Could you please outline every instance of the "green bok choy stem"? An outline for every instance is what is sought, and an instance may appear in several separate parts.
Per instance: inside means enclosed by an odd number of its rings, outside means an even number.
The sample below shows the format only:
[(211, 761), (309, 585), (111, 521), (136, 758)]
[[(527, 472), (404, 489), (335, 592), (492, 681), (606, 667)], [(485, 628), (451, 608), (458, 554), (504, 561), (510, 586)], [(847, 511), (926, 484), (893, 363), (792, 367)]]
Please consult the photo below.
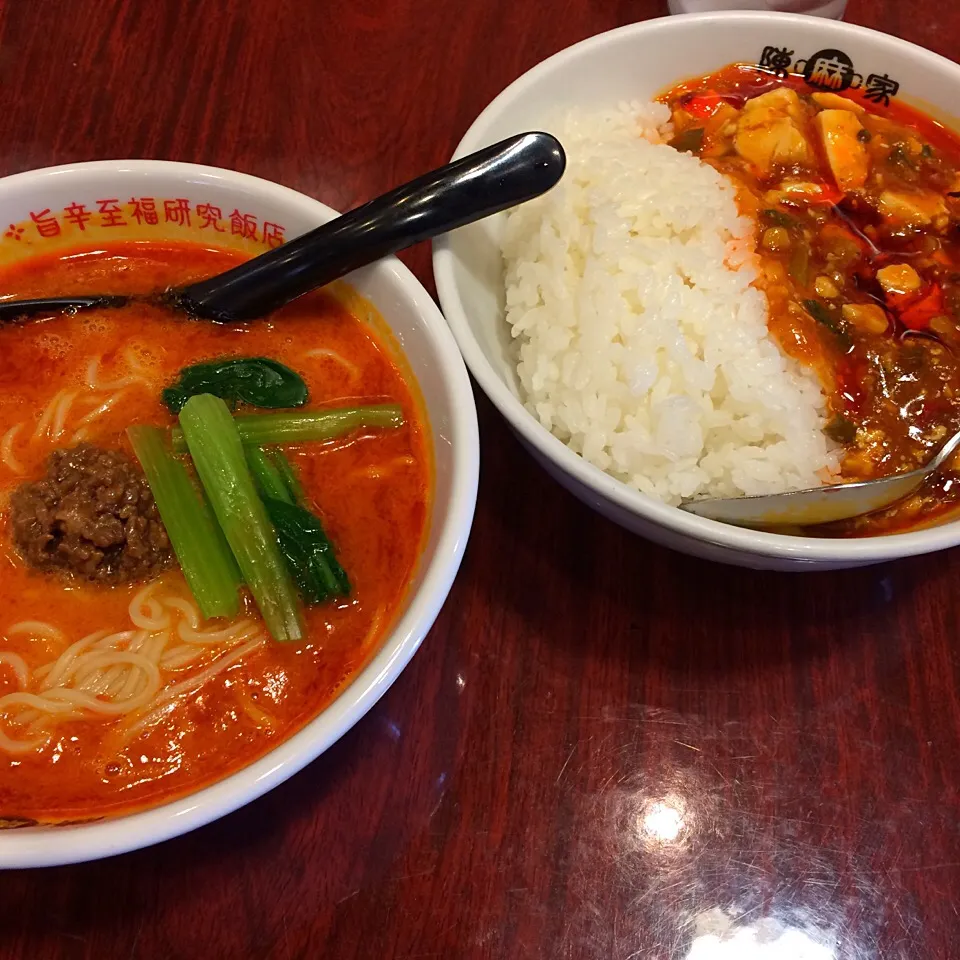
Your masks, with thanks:
[(211, 507), (194, 484), (183, 463), (171, 455), (166, 448), (166, 431), (150, 426), (131, 426), (126, 430), (134, 451), (142, 466), (178, 561), (204, 618), (236, 616), (239, 610), (238, 588), (241, 582), (240, 572)]
[(224, 400), (203, 393), (187, 400), (179, 415), (181, 429), (198, 475), (245, 580), (273, 637), (280, 642), (299, 641), (303, 636), (303, 626), (295, 584), (279, 548), (276, 531), (258, 494), (245, 457), (240, 435)]
[[(248, 414), (235, 416), (236, 428), (244, 444), (263, 446), (319, 441), (335, 438), (360, 428), (396, 428), (404, 423), (402, 408), (395, 403), (345, 408), (305, 411), (293, 411), (270, 414)], [(174, 451), (181, 453), (187, 450), (182, 430), (175, 427), (172, 432)]]

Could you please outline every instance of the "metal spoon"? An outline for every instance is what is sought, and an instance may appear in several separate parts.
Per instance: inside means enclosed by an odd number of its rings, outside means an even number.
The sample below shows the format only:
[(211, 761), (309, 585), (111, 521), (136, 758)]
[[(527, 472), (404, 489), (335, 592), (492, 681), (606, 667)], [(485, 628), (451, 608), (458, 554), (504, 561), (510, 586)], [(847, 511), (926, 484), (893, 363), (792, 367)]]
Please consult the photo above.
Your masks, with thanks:
[(424, 175), (281, 246), (214, 277), (158, 295), (135, 297), (97, 294), (0, 302), (0, 322), (35, 316), (123, 305), (137, 299), (159, 302), (198, 318), (225, 322), (249, 321), (264, 316), (307, 292), (382, 257), (539, 196), (558, 182), (565, 168), (565, 155), (559, 142), (548, 133), (532, 132), (514, 136)]
[(808, 526), (847, 519), (880, 510), (907, 496), (918, 488), (923, 480), (943, 466), (960, 446), (960, 430), (944, 443), (938, 452), (925, 466), (908, 472), (868, 481), (828, 485), (817, 488), (779, 494), (688, 501), (680, 505), (683, 510), (710, 519), (748, 527)]

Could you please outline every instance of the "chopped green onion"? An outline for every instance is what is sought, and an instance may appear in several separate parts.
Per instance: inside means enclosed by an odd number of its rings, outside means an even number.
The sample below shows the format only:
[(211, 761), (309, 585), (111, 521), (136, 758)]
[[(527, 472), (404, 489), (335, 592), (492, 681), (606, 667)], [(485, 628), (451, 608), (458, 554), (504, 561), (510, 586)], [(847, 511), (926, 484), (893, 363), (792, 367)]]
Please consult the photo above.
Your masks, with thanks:
[(195, 486), (182, 462), (173, 457), (165, 447), (165, 432), (159, 428), (148, 426), (132, 426), (127, 429), (127, 434), (145, 474), (173, 548), (191, 590), (204, 617), (234, 617), (239, 611), (238, 589), (241, 582), (240, 572), (210, 505)]
[(808, 313), (818, 322), (822, 324), (832, 331), (837, 332), (839, 328), (836, 321), (831, 315), (825, 306), (816, 299), (803, 300), (803, 304)]
[(803, 300), (803, 305), (807, 312), (818, 322), (835, 334), (845, 348), (850, 345), (850, 339), (845, 322), (833, 315), (823, 303), (814, 299)]
[(908, 146), (902, 142), (896, 142), (887, 156), (888, 164), (893, 167), (900, 177), (908, 181), (915, 181), (919, 175), (917, 165), (910, 153)]
[[(234, 417), (236, 427), (244, 444), (263, 446), (325, 440), (335, 438), (360, 428), (396, 428), (404, 423), (402, 408), (396, 404), (382, 404), (356, 407), (270, 414), (253, 414)], [(186, 452), (182, 430), (175, 427), (172, 432), (174, 452)]]
[(761, 217), (766, 221), (774, 225), (789, 228), (799, 225), (797, 219), (775, 208), (761, 210)]
[(276, 640), (283, 642), (300, 640), (304, 634), (295, 585), (278, 546), (277, 533), (257, 492), (246, 461), (240, 435), (228, 408), (222, 399), (202, 393), (187, 400), (179, 416), (181, 428), (198, 475), (232, 551), (270, 632)]

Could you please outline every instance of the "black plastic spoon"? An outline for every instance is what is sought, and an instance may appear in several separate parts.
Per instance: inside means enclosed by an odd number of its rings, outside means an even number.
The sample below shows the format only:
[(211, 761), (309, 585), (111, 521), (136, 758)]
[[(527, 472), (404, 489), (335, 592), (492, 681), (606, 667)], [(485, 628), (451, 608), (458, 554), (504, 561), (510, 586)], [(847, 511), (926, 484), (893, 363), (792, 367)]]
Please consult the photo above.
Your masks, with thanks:
[(123, 305), (137, 299), (155, 301), (198, 318), (227, 323), (253, 320), (262, 317), (306, 293), (382, 257), (539, 196), (558, 182), (565, 168), (565, 155), (559, 142), (547, 133), (531, 132), (509, 138), (420, 177), (235, 268), (194, 284), (151, 296), (87, 295), (0, 302), (0, 321)]

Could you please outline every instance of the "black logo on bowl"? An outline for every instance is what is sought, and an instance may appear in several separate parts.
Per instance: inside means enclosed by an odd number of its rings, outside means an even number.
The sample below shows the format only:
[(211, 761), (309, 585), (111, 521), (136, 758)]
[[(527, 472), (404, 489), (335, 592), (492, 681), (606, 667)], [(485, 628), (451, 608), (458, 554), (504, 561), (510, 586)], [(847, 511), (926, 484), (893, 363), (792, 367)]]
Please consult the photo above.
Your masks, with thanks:
[(820, 50), (806, 59), (794, 59), (794, 51), (784, 46), (768, 45), (763, 48), (757, 66), (758, 70), (784, 78), (791, 73), (802, 75), (808, 85), (818, 90), (837, 93), (849, 90), (862, 90), (864, 99), (887, 107), (899, 91), (901, 85), (887, 74), (870, 73), (865, 79), (856, 71), (852, 60), (845, 52), (835, 49)]
[(888, 107), (892, 99), (899, 91), (900, 83), (892, 79), (886, 74), (881, 75), (870, 74), (867, 78), (864, 96), (868, 100)]
[(793, 62), (794, 51), (789, 50), (785, 47), (767, 46), (763, 48), (758, 66), (760, 70), (771, 72), (781, 77), (786, 77), (790, 72)]
[(821, 90), (833, 92), (841, 92), (854, 86), (859, 87), (863, 78), (855, 72), (852, 59), (841, 50), (827, 49), (818, 52), (805, 61), (798, 61), (796, 65), (808, 84)]

